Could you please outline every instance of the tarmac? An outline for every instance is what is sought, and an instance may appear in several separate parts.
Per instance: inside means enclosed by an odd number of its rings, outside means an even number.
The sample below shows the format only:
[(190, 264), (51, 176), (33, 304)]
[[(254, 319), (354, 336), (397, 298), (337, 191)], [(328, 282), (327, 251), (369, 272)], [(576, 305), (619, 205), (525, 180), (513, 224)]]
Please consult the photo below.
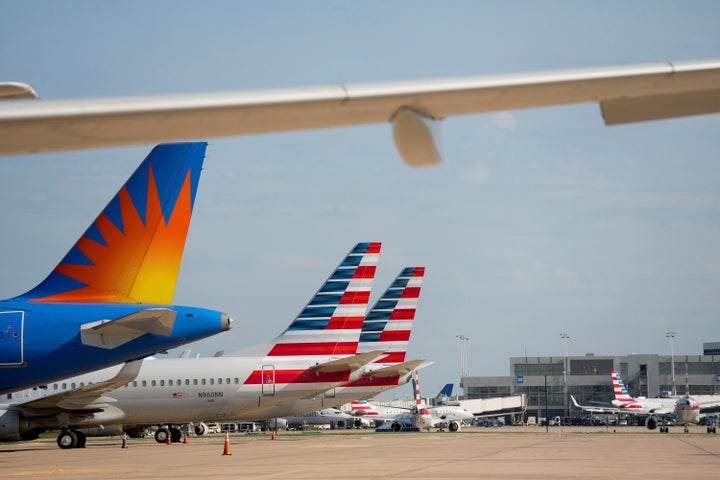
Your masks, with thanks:
[(137, 479), (162, 478), (208, 478), (376, 479), (382, 477), (395, 479), (482, 478), (513, 479), (607, 479), (720, 478), (720, 436), (705, 433), (704, 427), (694, 427), (688, 435), (679, 428), (667, 435), (637, 427), (549, 427), (511, 427), (491, 428), (471, 427), (458, 432), (376, 433), (372, 430), (328, 431), (305, 433), (281, 433), (273, 440), (271, 434), (235, 435), (230, 437), (229, 455), (225, 455), (225, 436), (221, 434), (190, 438), (188, 444), (158, 444), (152, 439), (129, 439), (125, 449), (119, 437), (90, 438), (85, 449), (60, 450), (52, 437), (33, 441), (0, 445), (0, 478)]

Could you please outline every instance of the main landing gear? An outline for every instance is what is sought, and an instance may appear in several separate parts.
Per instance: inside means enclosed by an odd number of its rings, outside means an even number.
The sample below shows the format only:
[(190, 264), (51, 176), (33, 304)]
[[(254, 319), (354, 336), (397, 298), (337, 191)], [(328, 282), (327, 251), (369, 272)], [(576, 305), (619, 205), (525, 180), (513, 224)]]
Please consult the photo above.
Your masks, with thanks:
[(57, 442), (58, 446), (62, 449), (81, 448), (85, 448), (86, 444), (86, 435), (83, 433), (75, 430), (65, 429), (59, 434), (57, 438)]

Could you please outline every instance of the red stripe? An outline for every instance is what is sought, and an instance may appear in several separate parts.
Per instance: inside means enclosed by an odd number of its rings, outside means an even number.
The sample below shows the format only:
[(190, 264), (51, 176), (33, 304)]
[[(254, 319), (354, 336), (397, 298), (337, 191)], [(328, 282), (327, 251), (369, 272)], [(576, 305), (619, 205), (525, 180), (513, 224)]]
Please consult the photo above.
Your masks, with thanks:
[(373, 379), (366, 375), (363, 375), (361, 378), (354, 382), (349, 383), (343, 386), (357, 387), (364, 386), (362, 387), (371, 386), (397, 386), (399, 381), (399, 374), (398, 376), (383, 378), (377, 378)]
[(364, 321), (364, 317), (331, 317), (325, 329), (328, 330), (360, 330)]
[(401, 298), (419, 298), (421, 288), (419, 287), (406, 287), (403, 292), (401, 296)]
[(370, 291), (357, 291), (353, 292), (345, 292), (340, 299), (339, 304), (367, 304), (369, 300), (370, 295)]
[(407, 330), (384, 330), (380, 336), (378, 340), (379, 342), (392, 341), (409, 341), (411, 331)]
[(366, 254), (379, 254), (381, 250), (381, 242), (371, 242), (368, 246), (366, 252)]
[(369, 266), (358, 266), (354, 275), (353, 274), (353, 279), (364, 278), (372, 279), (375, 275), (376, 266), (371, 265)]
[(296, 343), (276, 344), (267, 356), (293, 356), (316, 355), (355, 355), (357, 348), (357, 342), (341, 342), (337, 343), (331, 342), (308, 342), (304, 343)]
[(416, 310), (413, 308), (411, 309), (396, 309), (391, 313), (390, 320), (413, 320), (415, 315)]
[(347, 381), (349, 377), (349, 371), (328, 373), (319, 373), (311, 369), (295, 369), (291, 370), (277, 370), (273, 372), (269, 370), (256, 370), (251, 373), (244, 383), (248, 385), (257, 385), (264, 384), (269, 385), (274, 384), (309, 383), (331, 383)]
[(412, 275), (414, 277), (423, 277), (425, 272), (425, 267), (415, 267), (414, 271)]
[(397, 363), (401, 363), (405, 361), (406, 352), (387, 352), (386, 356), (382, 357), (372, 363), (390, 363), (394, 364)]

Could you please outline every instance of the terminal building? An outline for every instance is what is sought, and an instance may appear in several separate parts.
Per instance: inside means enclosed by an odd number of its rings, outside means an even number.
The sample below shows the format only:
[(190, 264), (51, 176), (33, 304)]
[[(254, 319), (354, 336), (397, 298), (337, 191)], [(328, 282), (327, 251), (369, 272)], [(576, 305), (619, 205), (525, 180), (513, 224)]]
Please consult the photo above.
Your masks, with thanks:
[(590, 353), (583, 356), (527, 357), (511, 357), (509, 367), (510, 375), (489, 377), (463, 376), (460, 383), (466, 400), (525, 395), (527, 403), (526, 416), (540, 418), (569, 417), (580, 413), (571, 411), (570, 394), (581, 404), (597, 401), (609, 402), (614, 396), (611, 375), (612, 369), (619, 373), (631, 396), (657, 397), (671, 395), (673, 391), (680, 395), (685, 393), (686, 369), (690, 395), (705, 395), (720, 394), (720, 342), (703, 343), (703, 355), (678, 355), (632, 354), (621, 356), (600, 356)]

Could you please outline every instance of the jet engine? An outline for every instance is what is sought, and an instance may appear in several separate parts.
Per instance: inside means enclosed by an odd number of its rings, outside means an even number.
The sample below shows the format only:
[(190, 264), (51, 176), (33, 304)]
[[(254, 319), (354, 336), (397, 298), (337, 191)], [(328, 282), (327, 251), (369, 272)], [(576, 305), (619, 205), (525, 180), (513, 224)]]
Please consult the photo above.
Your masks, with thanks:
[(654, 430), (658, 427), (658, 423), (656, 418), (655, 417), (651, 415), (652, 416), (648, 416), (645, 422), (645, 424), (646, 428), (650, 430)]

